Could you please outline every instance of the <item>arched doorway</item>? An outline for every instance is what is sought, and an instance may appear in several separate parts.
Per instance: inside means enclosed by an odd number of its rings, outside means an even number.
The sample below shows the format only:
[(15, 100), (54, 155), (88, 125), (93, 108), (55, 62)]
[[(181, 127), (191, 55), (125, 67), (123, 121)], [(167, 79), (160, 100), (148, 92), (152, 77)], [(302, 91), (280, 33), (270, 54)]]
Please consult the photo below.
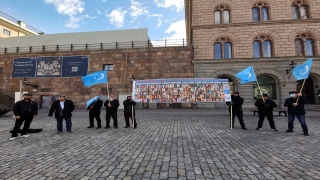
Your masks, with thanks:
[(228, 79), (229, 83), (230, 90), (230, 94), (233, 94), (235, 90), (235, 88), (234, 84), (235, 84), (233, 79), (231, 77), (225, 76), (218, 76), (218, 78), (223, 79)]
[(269, 98), (272, 99), (277, 99), (277, 95), (276, 82), (271, 76), (265, 75), (260, 75), (256, 77), (260, 87), (260, 90), (257, 83), (255, 81), (254, 86), (254, 99), (261, 98), (260, 91), (261, 88), (262, 95), (264, 93), (268, 94)]
[[(314, 84), (312, 78), (311, 79), (310, 77), (306, 79), (304, 86), (301, 92), (302, 92), (302, 93), (305, 97), (307, 100), (307, 104), (315, 104), (315, 97)], [(297, 82), (297, 91), (300, 91), (304, 80), (300, 80), (298, 81)]]

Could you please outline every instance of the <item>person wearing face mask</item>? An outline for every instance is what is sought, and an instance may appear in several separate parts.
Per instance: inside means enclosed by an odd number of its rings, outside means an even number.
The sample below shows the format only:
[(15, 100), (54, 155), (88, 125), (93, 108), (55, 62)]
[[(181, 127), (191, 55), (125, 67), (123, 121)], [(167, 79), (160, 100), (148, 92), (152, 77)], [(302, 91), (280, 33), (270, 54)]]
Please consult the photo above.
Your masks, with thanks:
[(245, 126), (245, 124), (243, 118), (243, 114), (242, 105), (244, 101), (244, 99), (243, 98), (239, 96), (239, 92), (234, 92), (234, 93), (231, 97), (232, 102), (226, 102), (226, 103), (229, 107), (229, 113), (232, 105), (232, 128), (234, 128), (234, 120), (235, 116), (237, 116), (239, 120), (241, 126), (243, 130), (247, 130)]
[(263, 94), (262, 97), (262, 99), (258, 99), (255, 103), (255, 107), (256, 105), (258, 107), (258, 111), (259, 117), (258, 126), (256, 129), (256, 130), (260, 130), (262, 128), (265, 117), (267, 117), (268, 120), (270, 125), (271, 129), (275, 131), (279, 131), (275, 128), (275, 124), (273, 118), (273, 108), (278, 106), (277, 105), (273, 100), (268, 99), (268, 94)]
[(300, 123), (304, 134), (305, 136), (309, 136), (308, 129), (305, 119), (305, 115), (306, 113), (304, 108), (304, 104), (307, 102), (306, 98), (302, 96), (302, 94), (296, 91), (291, 91), (290, 93), (289, 91), (290, 97), (285, 100), (284, 106), (287, 107), (288, 107), (288, 130), (285, 132), (289, 132), (287, 133), (293, 132), (293, 128), (294, 120), (295, 116), (296, 116)]
[(8, 140), (14, 140), (18, 135), (19, 130), (23, 123), (24, 121), (24, 126), (22, 131), (21, 133), (21, 137), (28, 137), (31, 135), (27, 135), (27, 133), (30, 127), (30, 125), (33, 119), (37, 117), (38, 110), (38, 106), (36, 102), (32, 101), (31, 98), (32, 94), (26, 93), (22, 95), (24, 99), (15, 103), (13, 108), (13, 112), (16, 118), (15, 125), (12, 131), (12, 135), (10, 139)]
[(115, 94), (111, 94), (109, 99), (105, 101), (104, 105), (106, 108), (106, 125), (105, 129), (110, 128), (110, 120), (112, 116), (113, 122), (113, 124), (116, 129), (118, 128), (117, 114), (117, 110), (119, 106), (120, 105), (118, 100), (115, 98)]

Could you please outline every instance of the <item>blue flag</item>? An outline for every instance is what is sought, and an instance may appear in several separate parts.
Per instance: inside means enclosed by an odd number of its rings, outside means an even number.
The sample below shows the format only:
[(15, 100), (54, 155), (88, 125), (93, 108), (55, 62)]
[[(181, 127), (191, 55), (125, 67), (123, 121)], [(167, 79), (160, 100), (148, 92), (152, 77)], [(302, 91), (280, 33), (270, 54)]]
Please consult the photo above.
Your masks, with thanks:
[(249, 66), (249, 67), (243, 70), (235, 75), (237, 77), (241, 80), (240, 84), (244, 84), (244, 83), (257, 81), (256, 76), (255, 74), (252, 66)]
[(91, 105), (99, 99), (100, 95), (97, 96), (91, 99), (86, 102), (86, 107), (85, 108), (89, 107)]
[(96, 72), (83, 77), (82, 76), (82, 80), (85, 86), (92, 86), (96, 84), (104, 84), (108, 83), (108, 79), (107, 75), (106, 70), (104, 70), (102, 71)]
[(296, 66), (292, 71), (292, 73), (296, 80), (307, 79), (310, 73), (311, 67), (312, 67), (313, 59), (311, 58), (309, 59), (303, 64)]

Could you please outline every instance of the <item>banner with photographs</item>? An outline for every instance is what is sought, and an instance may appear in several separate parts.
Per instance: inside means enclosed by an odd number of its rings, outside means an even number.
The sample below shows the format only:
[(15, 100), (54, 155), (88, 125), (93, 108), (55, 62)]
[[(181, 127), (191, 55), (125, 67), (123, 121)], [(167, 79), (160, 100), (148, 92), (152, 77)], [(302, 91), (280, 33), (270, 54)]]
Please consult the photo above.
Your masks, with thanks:
[(39, 57), (17, 58), (13, 59), (13, 65), (12, 78), (20, 78), (43, 77), (79, 77), (86, 76), (88, 71), (89, 56), (55, 56), (51, 57)]
[(230, 89), (228, 79), (199, 78), (180, 78), (176, 79), (164, 79), (142, 80), (138, 80), (133, 82), (133, 90), (132, 95), (136, 102), (149, 103), (181, 103), (204, 102), (222, 102), (231, 101)]

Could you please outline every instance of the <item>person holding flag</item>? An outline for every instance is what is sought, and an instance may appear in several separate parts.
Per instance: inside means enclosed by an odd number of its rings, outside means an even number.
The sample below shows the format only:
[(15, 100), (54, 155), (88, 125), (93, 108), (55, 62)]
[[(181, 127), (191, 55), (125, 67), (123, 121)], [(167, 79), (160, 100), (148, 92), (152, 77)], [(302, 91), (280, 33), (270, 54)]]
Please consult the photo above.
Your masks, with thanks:
[(111, 94), (111, 95), (108, 100), (105, 101), (104, 105), (106, 108), (106, 125), (105, 129), (110, 128), (110, 122), (112, 116), (114, 128), (118, 129), (117, 112), (118, 108), (120, 104), (119, 105), (119, 101), (115, 98), (115, 94)]
[(100, 96), (97, 96), (91, 100), (91, 103), (88, 101), (90, 104), (88, 105), (87, 106), (87, 111), (89, 111), (89, 116), (90, 126), (86, 127), (89, 128), (93, 128), (94, 126), (94, 117), (96, 120), (98, 125), (96, 129), (100, 129), (102, 127), (101, 124), (101, 117), (100, 119), (101, 108), (103, 104), (103, 102), (104, 101), (100, 100)]
[(301, 125), (303, 132), (305, 136), (309, 136), (308, 129), (305, 119), (305, 115), (306, 113), (304, 107), (304, 105), (307, 101), (305, 97), (301, 93), (304, 86), (305, 82), (308, 77), (310, 73), (313, 61), (312, 57), (303, 64), (296, 66), (292, 71), (292, 73), (294, 77), (297, 81), (300, 80), (304, 79), (300, 92), (296, 91), (293, 91), (289, 92), (290, 97), (285, 100), (284, 106), (289, 108), (288, 109), (288, 130), (285, 132), (291, 133), (289, 132), (293, 132), (293, 125), (295, 116), (297, 117)]
[(275, 131), (279, 131), (275, 128), (275, 123), (273, 119), (273, 108), (277, 107), (277, 105), (274, 101), (269, 99), (268, 96), (268, 94), (263, 94), (262, 97), (262, 99), (258, 99), (255, 103), (255, 107), (256, 105), (258, 107), (258, 111), (259, 117), (258, 126), (256, 129), (256, 130), (260, 130), (262, 128), (265, 117), (267, 117), (268, 120), (270, 125), (271, 129)]

